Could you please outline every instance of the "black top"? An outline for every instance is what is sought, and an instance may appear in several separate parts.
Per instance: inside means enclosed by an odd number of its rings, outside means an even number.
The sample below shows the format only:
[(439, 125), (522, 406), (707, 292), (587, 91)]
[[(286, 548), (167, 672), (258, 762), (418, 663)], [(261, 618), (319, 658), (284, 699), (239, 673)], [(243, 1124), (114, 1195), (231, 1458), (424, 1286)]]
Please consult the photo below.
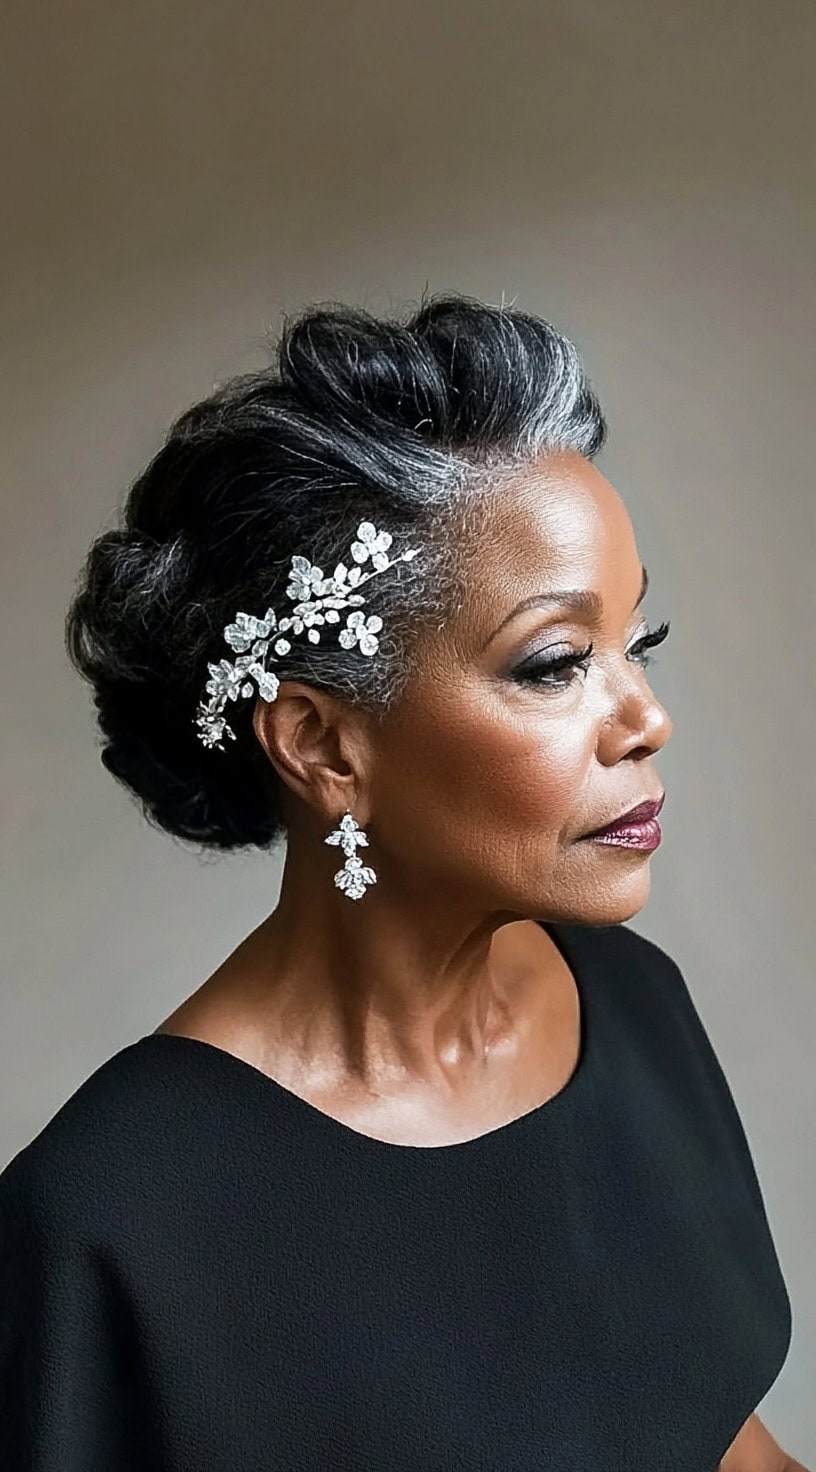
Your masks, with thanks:
[(377, 1141), (333, 1119), (257, 1069), (212, 1044), (165, 1034), (144, 1036), (104, 1061), (0, 1175), (0, 1464), (6, 1472), (475, 1472), (711, 1472), (776, 1378), (790, 1348), (791, 1309), (744, 1131), (732, 1095), (678, 966), (660, 947), (625, 926), (544, 925), (575, 973), (581, 1001), (582, 1041), (578, 1067), (559, 1095), (515, 1120), (466, 1142), (428, 1148)]

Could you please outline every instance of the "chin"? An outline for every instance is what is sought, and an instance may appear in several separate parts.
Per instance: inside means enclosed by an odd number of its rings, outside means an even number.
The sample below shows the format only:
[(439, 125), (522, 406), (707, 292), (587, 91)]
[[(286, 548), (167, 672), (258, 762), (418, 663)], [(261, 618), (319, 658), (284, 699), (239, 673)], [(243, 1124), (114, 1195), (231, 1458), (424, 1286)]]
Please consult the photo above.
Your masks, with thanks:
[(573, 902), (557, 908), (557, 913), (551, 913), (556, 907), (552, 906), (548, 918), (556, 922), (594, 927), (606, 927), (627, 923), (640, 913), (649, 900), (651, 888), (650, 878), (647, 872), (637, 876), (637, 881), (615, 887), (607, 885), (604, 890), (589, 898), (575, 897)]

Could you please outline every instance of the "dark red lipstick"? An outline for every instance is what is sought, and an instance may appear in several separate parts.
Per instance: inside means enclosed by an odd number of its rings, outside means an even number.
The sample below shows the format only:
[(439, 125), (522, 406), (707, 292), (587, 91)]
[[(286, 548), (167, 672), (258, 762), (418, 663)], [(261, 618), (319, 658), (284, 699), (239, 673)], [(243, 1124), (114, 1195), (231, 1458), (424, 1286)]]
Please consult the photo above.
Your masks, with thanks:
[(662, 839), (661, 829), (657, 819), (665, 800), (665, 791), (659, 799), (642, 802), (602, 827), (581, 837), (585, 839), (625, 847), (650, 851), (658, 847)]

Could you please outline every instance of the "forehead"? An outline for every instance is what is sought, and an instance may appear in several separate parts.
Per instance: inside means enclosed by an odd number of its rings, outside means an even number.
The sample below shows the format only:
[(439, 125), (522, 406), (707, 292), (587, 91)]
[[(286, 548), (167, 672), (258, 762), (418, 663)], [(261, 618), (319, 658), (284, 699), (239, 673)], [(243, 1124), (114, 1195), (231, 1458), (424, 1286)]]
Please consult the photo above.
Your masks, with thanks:
[(639, 576), (639, 562), (632, 525), (626, 507), (614, 487), (590, 462), (577, 453), (565, 452), (542, 458), (504, 477), (495, 487), (478, 540), (478, 562), (482, 595), (500, 600), (553, 587), (595, 588), (603, 594), (605, 586), (635, 569)]
[(641, 582), (641, 564), (629, 515), (615, 488), (590, 462), (575, 452), (547, 456), (509, 473), (496, 483), (471, 535), (465, 539), (466, 574), (462, 599), (456, 611), (427, 642), (419, 664), (429, 661), (433, 668), (452, 651), (457, 660), (470, 667), (474, 657), (518, 603), (532, 595), (558, 589), (586, 589), (599, 593), (609, 619), (629, 617)]

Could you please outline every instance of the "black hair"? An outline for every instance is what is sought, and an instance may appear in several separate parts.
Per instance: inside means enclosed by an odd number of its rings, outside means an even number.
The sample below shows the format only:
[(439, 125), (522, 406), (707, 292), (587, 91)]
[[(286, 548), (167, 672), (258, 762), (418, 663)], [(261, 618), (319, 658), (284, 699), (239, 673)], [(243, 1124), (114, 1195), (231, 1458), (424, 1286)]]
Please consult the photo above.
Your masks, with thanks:
[(174, 419), (160, 448), (129, 489), (118, 527), (100, 534), (88, 551), (66, 618), (66, 648), (73, 667), (92, 684), (105, 768), (136, 796), (149, 823), (204, 850), (268, 849), (285, 835), (277, 774), (251, 728), (255, 700), (228, 702), (227, 713), (236, 737), (220, 750), (203, 746), (194, 722), (211, 663), (232, 655), (222, 635), (239, 610), (262, 617), (268, 607), (287, 612), (285, 593), (293, 553), (329, 570), (345, 558), (361, 519), (393, 534), (392, 559), (404, 547), (421, 544), (424, 555), (390, 568), (376, 581), (369, 609), (384, 618), (379, 650), (373, 659), (324, 638), (317, 644), (292, 639), (290, 652), (268, 664), (280, 678), (303, 680), (374, 712), (388, 710), (406, 686), (414, 639), (451, 609), (463, 589), (462, 529), (500, 473), (544, 452), (572, 449), (592, 459), (606, 440), (606, 423), (574, 345), (546, 321), (511, 307), (488, 305), (460, 294), (437, 294), (406, 319), (376, 317), (360, 307), (330, 302), (310, 306), (285, 323), (269, 366), (231, 378)]

